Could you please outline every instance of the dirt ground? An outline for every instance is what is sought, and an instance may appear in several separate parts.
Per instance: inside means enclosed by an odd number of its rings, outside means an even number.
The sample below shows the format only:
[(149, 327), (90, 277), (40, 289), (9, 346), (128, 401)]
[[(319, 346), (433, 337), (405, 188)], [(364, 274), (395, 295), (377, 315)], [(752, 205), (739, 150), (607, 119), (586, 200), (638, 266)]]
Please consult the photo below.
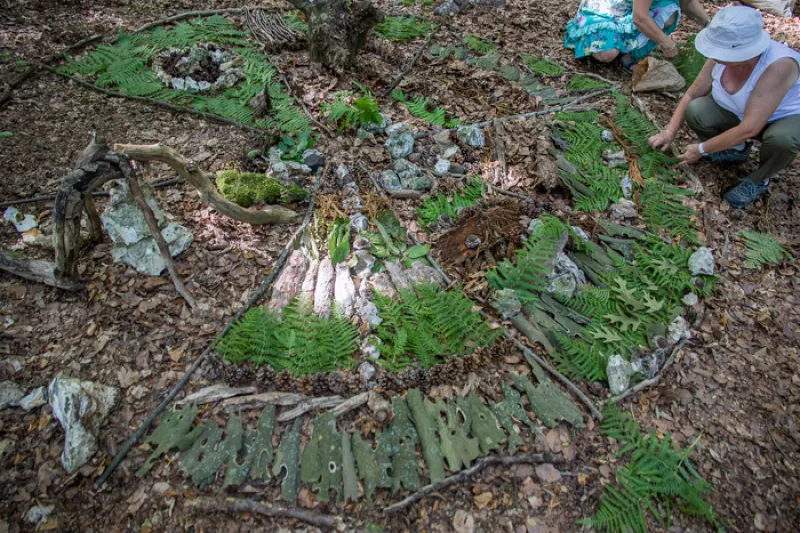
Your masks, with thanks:
[[(71, 295), (0, 273), (0, 380), (11, 379), (29, 389), (46, 384), (60, 373), (121, 387), (125, 393), (100, 434), (100, 454), (72, 476), (66, 475), (59, 461), (64, 433), (47, 406), (29, 413), (15, 407), (0, 412), (0, 531), (34, 531), (22, 517), (33, 505), (56, 505), (50, 519), (39, 531), (243, 531), (314, 530), (299, 523), (246, 515), (230, 516), (192, 511), (187, 504), (201, 493), (168, 463), (141, 480), (133, 475), (148, 453), (136, 447), (104, 488), (92, 484), (118, 450), (259, 285), (296, 226), (258, 227), (233, 221), (204, 206), (186, 183), (158, 190), (161, 206), (195, 234), (191, 247), (176, 260), (178, 268), (198, 302), (198, 310), (188, 310), (165, 275), (150, 278), (112, 263), (108, 239), (82, 258), (80, 275), (89, 282), (86, 295)], [(659, 384), (625, 402), (644, 428), (671, 434), (679, 445), (694, 445), (693, 463), (715, 489), (709, 500), (731, 531), (797, 531), (800, 527), (800, 278), (797, 264), (759, 270), (743, 269), (744, 254), (738, 230), (772, 231), (800, 257), (800, 162), (773, 181), (770, 198), (745, 211), (731, 211), (720, 203), (720, 193), (745, 172), (699, 164), (694, 167), (705, 187), (696, 204), (706, 244), (713, 249), (721, 277), (718, 291), (697, 308), (695, 335)], [(96, 93), (42, 72), (23, 83), (0, 113), (0, 131), (13, 131), (13, 138), (0, 139), (0, 202), (54, 192), (58, 179), (69, 171), (96, 127), (112, 142), (168, 144), (212, 171), (234, 166), (257, 140), (232, 127)], [(614, 479), (616, 445), (591, 424), (583, 430), (557, 428), (547, 435), (547, 448), (566, 456), (558, 481), (542, 481), (529, 465), (489, 470), (389, 518), (363, 503), (342, 508), (300, 497), (300, 503), (322, 513), (345, 516), (349, 528), (360, 531), (452, 531), (456, 510), (472, 515), (476, 531), (580, 531), (575, 521), (592, 513), (604, 484)], [(14, 62), (44, 57), (93, 33), (110, 34), (182, 11), (240, 6), (239, 1), (95, 1), (0, 0), (0, 79), (10, 79), (22, 68)], [(505, 9), (475, 8), (444, 23), (435, 40), (443, 46), (471, 33), (496, 43), (503, 53), (550, 56), (573, 68), (621, 81), (628, 77), (621, 68), (573, 60), (561, 44), (562, 29), (575, 12), (577, 2), (511, 0)], [(435, 98), (449, 111), (469, 122), (535, 109), (536, 99), (495, 75), (462, 73), (454, 64), (423, 58), (403, 84), (404, 91)], [(284, 52), (278, 57), (299, 93), (315, 113), (323, 96), (357, 79), (380, 91), (422, 44), (418, 42), (374, 45), (348, 78), (338, 79), (308, 63), (307, 54)], [(388, 167), (388, 157), (376, 146), (346, 136), (321, 142), (319, 148), (336, 162), (363, 162), (377, 170)], [(516, 139), (507, 150), (522, 176), (519, 191), (535, 183), (534, 133), (521, 127), (508, 127)], [(800, 20), (766, 17), (771, 33), (800, 49)], [(705, 531), (706, 525), (675, 511), (668, 532)], [(660, 94), (643, 98), (663, 124), (675, 102)], [(408, 12), (430, 16), (423, 8), (382, 0), (377, 3), (391, 15)], [(247, 489), (246, 497), (278, 498), (275, 483)], [(53, 202), (39, 202), (23, 208), (47, 221)], [(0, 225), (2, 247), (15, 246), (19, 238), (11, 226)], [(425, 129), (396, 105), (387, 108), (391, 117)], [(173, 177), (166, 167), (153, 165), (145, 179), (151, 181)], [(46, 258), (53, 252), (26, 245), (24, 254)], [(682, 23), (679, 38), (698, 27)], [(198, 377), (187, 387), (190, 392), (205, 383)], [(679, 145), (692, 139), (684, 129)], [(204, 495), (225, 495), (219, 487)], [(561, 206), (564, 199), (542, 198)], [(710, 11), (724, 4), (705, 4)]]

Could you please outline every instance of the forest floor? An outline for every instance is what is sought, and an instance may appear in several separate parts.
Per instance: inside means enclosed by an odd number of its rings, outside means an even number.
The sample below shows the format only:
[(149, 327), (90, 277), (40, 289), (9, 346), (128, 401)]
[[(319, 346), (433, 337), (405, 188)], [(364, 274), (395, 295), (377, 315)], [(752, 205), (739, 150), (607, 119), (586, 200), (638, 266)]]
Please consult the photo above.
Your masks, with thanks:
[[(186, 183), (158, 191), (163, 208), (194, 233), (194, 243), (176, 262), (199, 306), (189, 311), (166, 277), (145, 277), (112, 262), (108, 240), (82, 258), (80, 275), (89, 281), (88, 297), (74, 296), (4, 274), (0, 275), (0, 380), (11, 379), (28, 389), (45, 384), (61, 373), (123, 388), (125, 393), (100, 434), (100, 454), (73, 475), (66, 475), (59, 461), (65, 434), (47, 406), (29, 413), (13, 407), (0, 412), (0, 531), (33, 531), (22, 518), (33, 505), (56, 505), (49, 521), (38, 530), (83, 531), (206, 531), (303, 530), (303, 524), (254, 517), (193, 513), (186, 504), (200, 493), (172, 468), (137, 479), (133, 473), (147, 454), (136, 447), (102, 490), (92, 484), (124, 440), (136, 429), (261, 282), (296, 226), (262, 227), (235, 222), (203, 206)], [(734, 238), (739, 230), (769, 231), (787, 242), (795, 257), (800, 254), (800, 162), (773, 181), (770, 198), (745, 211), (730, 211), (719, 195), (745, 171), (695, 165), (705, 190), (695, 203), (705, 244), (714, 250), (720, 277), (719, 289), (706, 301), (692, 339), (658, 385), (624, 402), (642, 426), (673, 437), (682, 446), (694, 445), (694, 464), (715, 489), (708, 499), (731, 531), (797, 531), (800, 526), (800, 276), (797, 265), (757, 270), (743, 269), (744, 252)], [(170, 145), (211, 171), (235, 166), (255, 141), (236, 128), (122, 99), (109, 98), (43, 71), (23, 84), (0, 112), (0, 131), (13, 131), (13, 138), (0, 140), (0, 201), (53, 193), (60, 178), (71, 169), (95, 126), (112, 142)], [(592, 514), (603, 486), (614, 478), (616, 446), (591, 423), (584, 429), (555, 428), (547, 437), (547, 447), (566, 456), (559, 480), (539, 480), (531, 466), (496, 467), (388, 518), (364, 504), (343, 508), (300, 500), (317, 511), (344, 516), (353, 530), (452, 531), (456, 510), (473, 516), (476, 531), (579, 531), (576, 520)], [(93, 33), (110, 34), (182, 11), (240, 6), (238, 1), (90, 1), (0, 0), (0, 79), (10, 79), (19, 68), (14, 62), (44, 57)], [(620, 68), (575, 61), (561, 45), (562, 29), (575, 12), (577, 2), (511, 0), (505, 9), (475, 8), (442, 22), (436, 41), (443, 45), (472, 33), (495, 43), (505, 53), (553, 57), (569, 67), (625, 82), (629, 75)], [(536, 100), (496, 75), (469, 72), (423, 57), (403, 83), (403, 90), (437, 98), (447, 110), (469, 123), (536, 109)], [(310, 64), (306, 53), (283, 52), (277, 59), (312, 110), (331, 91), (350, 87), (350, 79), (365, 83), (378, 94), (421, 46), (422, 39), (389, 45), (389, 54), (367, 53), (356, 69), (340, 80)], [(322, 141), (318, 148), (336, 162), (386, 168), (390, 160), (381, 147), (344, 135)], [(516, 139), (508, 147), (508, 165), (517, 167), (522, 177), (517, 189), (526, 193), (535, 180), (534, 131), (508, 125)], [(765, 17), (773, 35), (800, 49), (800, 20)], [(674, 101), (657, 94), (643, 97), (662, 124), (668, 120)], [(669, 531), (700, 531), (709, 526), (675, 511)], [(391, 14), (410, 12), (430, 16), (420, 7), (381, 0), (377, 3)], [(53, 202), (40, 202), (23, 209), (47, 220)], [(5, 248), (20, 239), (11, 226), (1, 225), (0, 240)], [(390, 117), (421, 127), (398, 106), (386, 105)], [(166, 167), (152, 165), (148, 181), (173, 177)], [(563, 206), (565, 197), (533, 196), (539, 201)], [(278, 492), (272, 485), (256, 489), (270, 501)], [(698, 29), (692, 22), (682, 22), (679, 38)], [(27, 247), (24, 253), (46, 257), (48, 252)], [(683, 146), (693, 137), (684, 129), (678, 143)], [(189, 393), (205, 383), (198, 377), (188, 387)]]

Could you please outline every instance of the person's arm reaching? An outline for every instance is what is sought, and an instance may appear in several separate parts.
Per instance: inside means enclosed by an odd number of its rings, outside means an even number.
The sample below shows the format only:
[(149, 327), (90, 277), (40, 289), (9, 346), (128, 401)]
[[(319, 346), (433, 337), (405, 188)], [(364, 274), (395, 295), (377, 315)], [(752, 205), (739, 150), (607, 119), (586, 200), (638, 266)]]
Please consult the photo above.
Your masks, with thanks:
[[(710, 153), (723, 151), (757, 136), (766, 125), (769, 119), (774, 113), (789, 90), (797, 81), (800, 76), (800, 68), (796, 60), (789, 58), (783, 58), (770, 65), (761, 76), (753, 91), (748, 98), (744, 113), (743, 120), (736, 126), (702, 143), (704, 152)], [(677, 157), (682, 160), (681, 165), (697, 161), (701, 156), (698, 144), (687, 145), (685, 152)]]
[(664, 131), (650, 137), (647, 141), (653, 149), (664, 151), (668, 149), (675, 135), (680, 129), (683, 123), (686, 109), (691, 102), (696, 99), (707, 95), (711, 92), (712, 84), (712, 78), (711, 74), (716, 62), (712, 60), (707, 60), (697, 77), (680, 101)]
[(633, 9), (633, 21), (638, 30), (649, 39), (657, 43), (661, 48), (665, 58), (671, 59), (677, 56), (677, 47), (670, 37), (665, 34), (663, 30), (654, 20), (651, 16), (649, 11), (652, 4), (652, 0), (634, 0)]

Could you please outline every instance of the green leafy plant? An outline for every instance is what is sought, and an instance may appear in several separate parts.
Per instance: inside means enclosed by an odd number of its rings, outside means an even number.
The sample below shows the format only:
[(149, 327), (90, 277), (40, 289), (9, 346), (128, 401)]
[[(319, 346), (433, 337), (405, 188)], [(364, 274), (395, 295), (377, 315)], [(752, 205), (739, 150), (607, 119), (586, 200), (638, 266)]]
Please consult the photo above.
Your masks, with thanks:
[(342, 218), (337, 218), (334, 222), (328, 236), (328, 250), (331, 260), (334, 265), (342, 262), (346, 259), (350, 252), (350, 223), (348, 219)]
[(314, 135), (309, 131), (305, 131), (295, 135), (283, 135), (280, 139), (277, 146), (282, 152), (281, 159), (289, 161), (302, 161), (302, 155), (305, 150), (313, 148), (319, 136)]
[(566, 69), (560, 65), (548, 59), (538, 58), (534, 56), (523, 56), (523, 59), (526, 65), (533, 73), (546, 76), (553, 77), (559, 76), (564, 73)]
[(278, 181), (268, 177), (264, 174), (246, 172), (242, 173), (234, 170), (227, 170), (220, 173), (217, 179), (217, 186), (220, 192), (229, 200), (244, 207), (249, 207), (256, 202), (264, 202), (272, 204), (278, 202), (285, 190)]
[(472, 310), (472, 301), (464, 296), (460, 289), (447, 291), (432, 285), (417, 285), (411, 290), (399, 290), (400, 296), (397, 300), (376, 293), (375, 300), (382, 322), (374, 332), (381, 340), (381, 358), (377, 361), (389, 371), (397, 371), (412, 365), (416, 361), (421, 367), (426, 369), (451, 357), (465, 355), (479, 347), (491, 345), (499, 335), (499, 330), (493, 330), (477, 311)]
[(464, 45), (474, 52), (485, 54), (496, 49), (494, 44), (483, 41), (478, 37), (474, 35), (467, 35), (463, 40)]
[(757, 232), (745, 231), (738, 232), (744, 238), (746, 260), (745, 263), (745, 268), (760, 268), (765, 265), (780, 265), (784, 260), (793, 258), (787, 249), (770, 234)]
[(430, 245), (416, 245), (409, 247), (406, 243), (406, 230), (391, 210), (383, 210), (372, 222), (378, 231), (367, 230), (364, 234), (372, 244), (369, 250), (375, 257), (401, 263), (408, 268), (415, 262), (422, 262), (427, 264), (426, 256), (430, 250)]
[(348, 127), (356, 128), (370, 124), (379, 124), (382, 120), (377, 100), (365, 86), (356, 84), (362, 92), (359, 96), (350, 91), (343, 91), (334, 93), (334, 102), (321, 104), (322, 111), (327, 112), (328, 119), (339, 124), (339, 132)]
[(277, 315), (264, 307), (255, 307), (248, 311), (240, 321), (236, 323), (227, 335), (217, 342), (216, 349), (222, 357), (234, 363), (252, 362), (259, 366), (267, 363), (277, 371), (287, 370), (295, 376), (330, 371), (339, 368), (350, 369), (354, 362), (353, 355), (358, 346), (359, 336), (358, 330), (334, 307), (329, 320), (312, 314), (310, 303), (296, 298)]
[(392, 41), (401, 41), (410, 40), (429, 34), (432, 28), (432, 24), (428, 21), (412, 16), (402, 17), (385, 17), (384, 22), (375, 26), (375, 32), (382, 38)]
[(585, 91), (606, 88), (610, 87), (610, 84), (601, 80), (582, 74), (574, 74), (571, 78), (567, 88), (570, 91)]
[(434, 198), (426, 198), (421, 207), (417, 209), (418, 221), (423, 227), (428, 228), (431, 223), (438, 222), (440, 215), (448, 215), (453, 220), (457, 219), (460, 211), (475, 204), (482, 196), (485, 187), (482, 181), (479, 177), (473, 176), (468, 179), (467, 184), (463, 191), (457, 191), (450, 195), (439, 194)]
[(648, 529), (646, 517), (647, 510), (663, 528), (667, 528), (672, 508), (677, 508), (687, 514), (703, 518), (711, 525), (721, 529), (721, 524), (712, 507), (704, 498), (712, 489), (711, 485), (702, 478), (692, 465), (689, 459), (692, 447), (684, 449), (675, 446), (669, 434), (660, 441), (652, 430), (643, 436), (637, 422), (628, 414), (623, 412), (614, 403), (605, 408), (601, 431), (606, 435), (625, 444), (616, 456), (630, 455), (629, 462), (616, 471), (616, 483), (605, 486), (594, 516), (578, 522), (609, 533), (646, 533)]
[(402, 90), (396, 89), (391, 92), (391, 96), (397, 101), (405, 105), (411, 114), (433, 124), (439, 125), (448, 128), (456, 128), (460, 123), (459, 119), (455, 118), (448, 120), (446, 112), (443, 108), (436, 108), (431, 106), (429, 98), (417, 96), (411, 100), (407, 99)]
[[(216, 15), (180, 22), (173, 26), (156, 28), (147, 33), (121, 34), (114, 45), (99, 44), (90, 52), (77, 59), (68, 58), (61, 72), (81, 77), (99, 86), (133, 96), (146, 97), (202, 112), (215, 114), (266, 130), (273, 128), (291, 135), (312, 130), (309, 119), (295, 104), (294, 98), (287, 94), (267, 56), (225, 17)], [(234, 86), (214, 94), (199, 94), (165, 87), (150, 65), (152, 60), (159, 52), (173, 48), (181, 48), (213, 42), (225, 47), (242, 58), (245, 78)], [(268, 117), (256, 117), (248, 103), (266, 87), (270, 93), (273, 111)]]
[(308, 33), (308, 25), (303, 14), (301, 10), (293, 10), (283, 17), (288, 26), (294, 29), (303, 33)]

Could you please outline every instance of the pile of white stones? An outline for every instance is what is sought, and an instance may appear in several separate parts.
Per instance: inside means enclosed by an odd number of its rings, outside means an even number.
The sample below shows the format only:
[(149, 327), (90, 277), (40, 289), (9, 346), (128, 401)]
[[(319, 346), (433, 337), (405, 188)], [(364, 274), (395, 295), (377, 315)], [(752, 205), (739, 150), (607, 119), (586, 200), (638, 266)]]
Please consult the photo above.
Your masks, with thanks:
[[(232, 87), (239, 81), (245, 77), (242, 58), (212, 43), (206, 43), (182, 49), (172, 48), (163, 51), (154, 58), (153, 67), (159, 79), (164, 85), (173, 89), (199, 93), (212, 93), (219, 89), (224, 89)], [(215, 81), (197, 80), (197, 74), (207, 68), (209, 62), (216, 64), (219, 68), (220, 74)], [(165, 71), (165, 67), (176, 56), (181, 56), (174, 68), (178, 75), (170, 74)]]

